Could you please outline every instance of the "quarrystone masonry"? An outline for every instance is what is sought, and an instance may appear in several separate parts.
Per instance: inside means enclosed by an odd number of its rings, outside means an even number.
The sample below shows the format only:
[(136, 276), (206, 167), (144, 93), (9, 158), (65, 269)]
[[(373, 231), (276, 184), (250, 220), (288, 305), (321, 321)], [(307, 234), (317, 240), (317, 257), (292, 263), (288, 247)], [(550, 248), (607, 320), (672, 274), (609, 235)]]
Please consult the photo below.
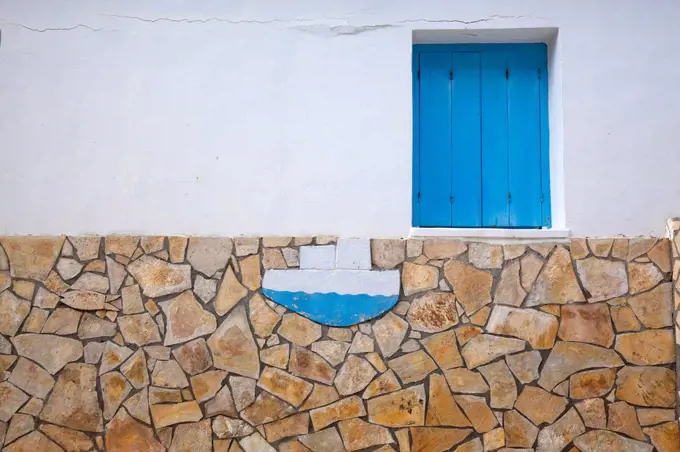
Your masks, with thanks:
[(0, 445), (3, 451), (98, 451), (333, 452), (362, 450), (386, 452), (590, 451), (680, 451), (677, 417), (676, 363), (680, 296), (680, 222), (673, 222), (674, 239), (574, 239), (569, 243), (494, 245), (447, 240), (372, 240), (370, 244), (373, 271), (400, 270), (402, 295), (392, 310), (369, 322), (341, 329), (318, 324), (271, 301), (260, 290), (265, 271), (299, 267), (300, 246), (333, 245), (335, 237), (204, 238), (115, 236), (101, 237), (0, 237)]

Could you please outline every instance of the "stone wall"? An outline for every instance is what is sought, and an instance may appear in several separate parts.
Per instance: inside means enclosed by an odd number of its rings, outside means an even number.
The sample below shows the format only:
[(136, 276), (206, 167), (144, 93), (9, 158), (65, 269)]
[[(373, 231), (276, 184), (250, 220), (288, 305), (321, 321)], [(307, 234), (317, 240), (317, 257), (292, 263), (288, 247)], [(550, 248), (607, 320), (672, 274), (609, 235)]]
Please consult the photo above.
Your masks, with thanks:
[[(374, 240), (369, 243), (373, 271), (398, 270), (402, 288), (395, 306), (367, 322), (347, 327), (324, 326), (294, 312), (295, 297), (287, 310), (263, 295), (262, 284), (268, 270), (300, 267), (300, 247), (334, 244), (335, 237), (249, 239), (111, 236), (54, 238), (8, 237), (0, 240), (0, 441), (4, 451), (203, 451), (228, 452), (303, 451), (324, 452), (364, 450), (385, 452), (496, 451), (678, 451), (673, 291), (669, 239), (573, 239), (570, 244), (493, 245), (433, 240)], [(673, 247), (676, 280), (680, 263), (677, 245)], [(328, 324), (339, 319), (324, 311)]]

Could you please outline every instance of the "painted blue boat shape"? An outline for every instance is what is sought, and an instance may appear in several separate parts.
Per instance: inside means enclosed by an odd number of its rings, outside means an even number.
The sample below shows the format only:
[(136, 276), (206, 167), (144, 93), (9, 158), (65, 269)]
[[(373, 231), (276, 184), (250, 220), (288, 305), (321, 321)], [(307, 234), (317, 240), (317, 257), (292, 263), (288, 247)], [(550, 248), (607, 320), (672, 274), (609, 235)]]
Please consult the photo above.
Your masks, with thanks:
[(290, 310), (321, 324), (340, 327), (361, 323), (377, 317), (394, 307), (399, 298), (400, 280), (398, 271), (348, 270), (337, 269), (325, 270), (302, 269), (303, 270), (268, 270), (263, 279), (262, 292), (267, 297)]
[(315, 322), (336, 327), (345, 327), (364, 322), (377, 317), (393, 308), (398, 300), (398, 295), (389, 296), (379, 295), (374, 296), (362, 294), (354, 295), (343, 295), (335, 293), (314, 293), (279, 291), (263, 289), (263, 293), (273, 301)]

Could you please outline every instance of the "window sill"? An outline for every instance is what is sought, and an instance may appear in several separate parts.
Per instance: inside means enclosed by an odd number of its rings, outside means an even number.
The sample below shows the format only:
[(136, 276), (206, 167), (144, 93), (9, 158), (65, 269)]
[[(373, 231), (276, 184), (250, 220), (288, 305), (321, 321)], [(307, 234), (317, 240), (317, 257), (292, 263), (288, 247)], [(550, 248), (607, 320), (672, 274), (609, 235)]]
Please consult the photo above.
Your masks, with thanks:
[(448, 237), (471, 241), (482, 241), (508, 243), (515, 242), (564, 242), (568, 241), (570, 233), (569, 229), (558, 229), (554, 228), (546, 229), (506, 229), (484, 228), (428, 228), (412, 227), (410, 231), (409, 237), (415, 238), (426, 237)]

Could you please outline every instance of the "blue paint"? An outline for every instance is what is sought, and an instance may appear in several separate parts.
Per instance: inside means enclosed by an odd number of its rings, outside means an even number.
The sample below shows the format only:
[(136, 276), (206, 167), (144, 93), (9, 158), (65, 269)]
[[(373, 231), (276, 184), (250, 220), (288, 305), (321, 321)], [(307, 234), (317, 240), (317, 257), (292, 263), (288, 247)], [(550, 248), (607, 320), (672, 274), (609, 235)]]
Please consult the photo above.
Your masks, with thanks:
[(506, 61), (506, 54), (501, 52), (483, 54), (481, 75), (482, 83), (482, 194), (482, 223), (484, 227), (509, 227), (508, 168), (507, 139), (508, 135)]
[(508, 191), (511, 196), (509, 203), (509, 227), (534, 227), (542, 225), (541, 200), (541, 170), (540, 101), (538, 70), (540, 66), (534, 58), (527, 58), (524, 54), (509, 53), (506, 58), (510, 76), (507, 81), (508, 152)]
[(482, 211), (481, 195), (482, 179), (479, 169), (481, 165), (481, 106), (479, 101), (481, 94), (481, 86), (479, 74), (480, 68), (480, 53), (453, 53), (452, 58), (453, 79), (452, 84), (452, 167), (451, 200), (452, 208), (450, 225), (454, 227), (481, 227)]
[[(413, 45), (413, 112), (414, 116), (412, 225), (424, 227), (470, 227), (537, 228), (551, 226), (548, 108), (547, 46), (541, 44), (491, 44)], [(447, 83), (446, 70), (450, 75)]]
[(423, 126), (420, 131), (420, 155), (419, 159), (421, 175), (419, 192), (420, 206), (420, 224), (424, 226), (450, 226), (451, 212), (451, 123), (451, 53), (430, 53), (421, 55), (420, 92), (420, 115)]
[(540, 61), (539, 86), (541, 126), (540, 128), (541, 144), (541, 199), (542, 203), (541, 207), (543, 227), (548, 228), (552, 227), (551, 202), (549, 155), (549, 139), (548, 92), (548, 81), (547, 58), (547, 53), (540, 54)]
[(364, 322), (380, 316), (392, 308), (398, 302), (398, 295), (385, 296), (381, 295), (343, 295), (335, 293), (313, 293), (280, 291), (268, 289), (262, 289), (263, 294), (275, 302), (315, 322), (326, 325), (338, 327), (345, 327)]

